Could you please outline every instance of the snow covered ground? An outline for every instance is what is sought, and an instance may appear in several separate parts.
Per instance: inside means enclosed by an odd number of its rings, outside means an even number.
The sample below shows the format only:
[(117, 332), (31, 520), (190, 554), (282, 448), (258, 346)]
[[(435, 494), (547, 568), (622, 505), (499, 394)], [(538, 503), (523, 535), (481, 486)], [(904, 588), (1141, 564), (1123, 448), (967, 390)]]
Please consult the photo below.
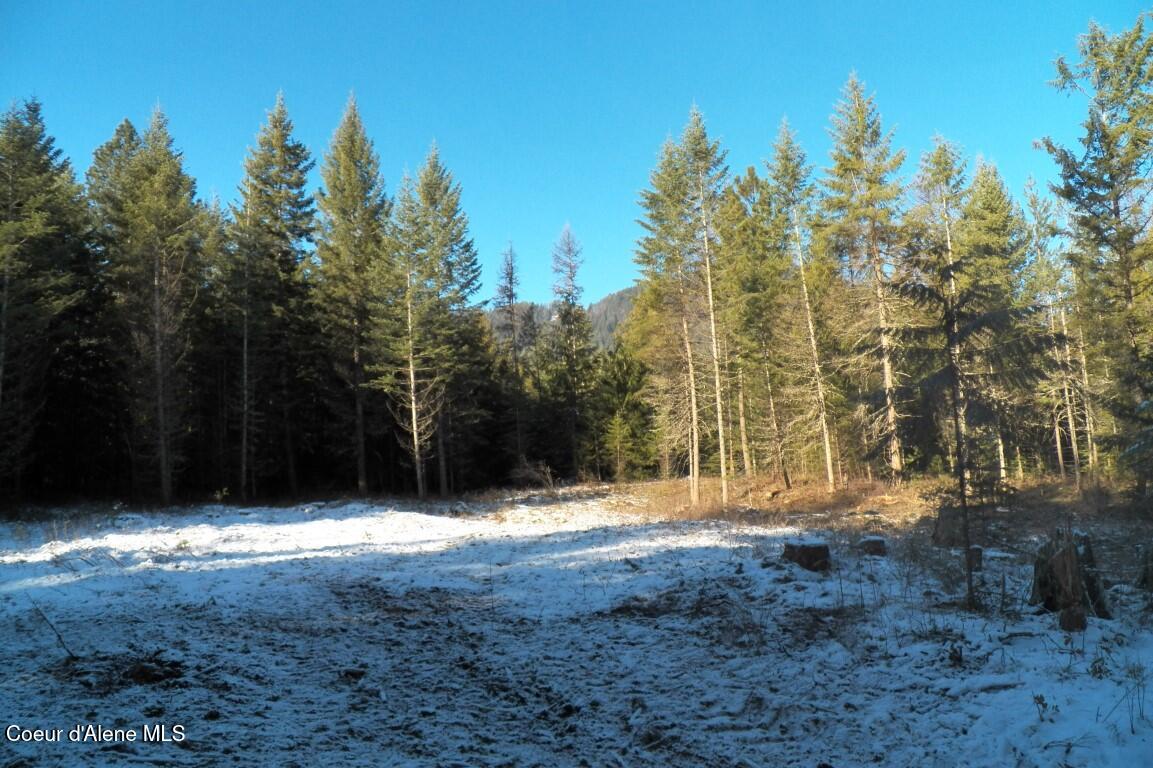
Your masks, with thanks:
[[(1032, 568), (1016, 554), (986, 550), (982, 581), (993, 610), (979, 615), (959, 610), (948, 554), (890, 535), (888, 557), (864, 557), (847, 534), (718, 522), (652, 523), (606, 492), (559, 500), (533, 498), (475, 507), (455, 517), (450, 506), (348, 502), (251, 509), (210, 506), (148, 514), (98, 513), (54, 522), (0, 524), (0, 726), (5, 729), (0, 766), (715, 766), (1139, 766), (1153, 764), (1153, 634), (1145, 596), (1120, 585), (1109, 591), (1117, 619), (1091, 620), (1088, 633), (1068, 635), (1024, 605)], [(780, 560), (784, 541), (824, 535), (833, 548), (834, 570), (819, 575)]]

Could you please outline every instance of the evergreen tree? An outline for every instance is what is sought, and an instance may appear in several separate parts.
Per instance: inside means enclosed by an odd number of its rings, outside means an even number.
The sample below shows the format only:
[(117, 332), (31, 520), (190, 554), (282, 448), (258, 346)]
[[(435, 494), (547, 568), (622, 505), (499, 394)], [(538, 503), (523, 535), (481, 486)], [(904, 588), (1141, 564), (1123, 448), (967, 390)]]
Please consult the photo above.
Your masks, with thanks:
[(805, 352), (801, 356), (800, 368), (804, 371), (802, 390), (811, 395), (811, 406), (821, 440), (826, 486), (829, 491), (834, 490), (836, 483), (832, 445), (829, 383), (818, 338), (814, 297), (811, 286), (813, 191), (805, 155), (787, 124), (783, 124), (776, 142), (772, 161), (768, 166), (769, 188), (772, 204), (771, 236), (777, 245), (777, 252), (791, 260), (799, 286), (800, 309), (804, 319), (801, 345)]
[(502, 255), (496, 296), (494, 304), (495, 318), (494, 329), (500, 337), (507, 339), (506, 352), (508, 367), (508, 381), (513, 410), (514, 450), (514, 460), (519, 466), (526, 463), (523, 417), (524, 403), (524, 381), (521, 360), (522, 331), (523, 325), (520, 317), (522, 310), (518, 305), (519, 275), (515, 252), (511, 243)]
[(700, 503), (701, 445), (700, 414), (693, 333), (690, 324), (695, 322), (695, 302), (692, 257), (694, 226), (688, 201), (691, 189), (679, 147), (669, 139), (662, 147), (658, 164), (650, 176), (650, 188), (642, 193), (641, 202), (646, 217), (640, 222), (646, 233), (638, 242), (635, 259), (641, 271), (640, 292), (625, 334), (631, 349), (636, 350), (654, 372), (653, 392), (665, 442), (661, 449), (663, 472), (669, 474), (673, 451), (682, 446), (687, 454), (690, 504)]
[[(1153, 164), (1153, 36), (1144, 29), (1150, 14), (1143, 14), (1132, 28), (1112, 36), (1094, 22), (1079, 43), (1080, 61), (1072, 64), (1059, 57), (1055, 85), (1062, 91), (1083, 93), (1089, 101), (1080, 150), (1068, 149), (1047, 138), (1041, 143), (1058, 164), (1062, 183), (1052, 188), (1070, 206), (1074, 228), (1076, 269), (1090, 276), (1100, 290), (1104, 337), (1113, 339), (1107, 348), (1117, 384), (1111, 400), (1125, 439), (1133, 440), (1152, 409), (1141, 405), (1153, 398), (1153, 376), (1149, 376), (1153, 346), (1153, 279), (1150, 268), (1153, 258), (1148, 222), (1153, 214), (1153, 187), (1149, 182)], [(1143, 460), (1135, 463), (1140, 491), (1144, 493), (1153, 465)]]
[[(658, 409), (669, 416), (670, 428), (665, 434), (673, 436), (681, 430), (670, 427), (674, 421), (684, 424), (687, 440), (690, 503), (699, 504), (702, 446), (702, 406), (697, 371), (700, 337), (704, 338), (712, 370), (713, 398), (716, 414), (719, 465), (722, 478), (722, 503), (727, 502), (727, 454), (725, 440), (724, 375), (728, 363), (722, 353), (723, 331), (718, 325), (715, 262), (718, 245), (716, 229), (721, 198), (728, 174), (720, 144), (709, 139), (701, 113), (694, 107), (679, 144), (667, 140), (650, 180), (651, 188), (642, 193), (641, 204), (646, 217), (640, 222), (647, 234), (639, 240), (635, 260), (642, 270), (641, 292), (637, 303), (640, 313), (652, 313), (651, 322), (642, 325), (676, 329), (680, 336), (676, 343), (682, 353), (679, 364), (667, 355), (671, 340), (664, 329), (654, 340), (654, 348), (645, 357), (662, 381), (659, 389), (672, 399)], [(643, 326), (634, 322), (632, 334)]]
[(382, 339), (387, 362), (375, 384), (392, 392), (398, 422), (408, 436), (419, 492), (423, 496), (428, 485), (424, 465), (435, 454), (440, 494), (446, 495), (453, 486), (451, 472), (465, 473), (470, 446), (479, 436), (473, 428), (487, 416), (487, 406), (478, 395), (493, 376), (481, 312), (472, 300), (479, 287), (480, 269), (477, 254), (468, 232), (468, 219), (461, 207), (461, 189), (442, 162), (434, 144), (414, 183), (405, 182), (399, 197), (396, 226), (396, 288), (400, 312), (393, 327), (398, 329)]
[(903, 194), (902, 185), (892, 177), (903, 164), (904, 152), (891, 150), (891, 132), (885, 132), (872, 97), (866, 95), (864, 84), (854, 75), (850, 76), (833, 118), (832, 136), (834, 144), (831, 154), (833, 163), (825, 179), (826, 195), (823, 200), (827, 243), (840, 257), (854, 280), (863, 279), (869, 316), (869, 351), (875, 355), (881, 378), (881, 433), (891, 478), (899, 483), (905, 470), (898, 410), (898, 389), (891, 282), (891, 265), (901, 245), (901, 237), (898, 207)]
[(601, 416), (598, 427), (615, 480), (619, 482), (633, 477), (635, 473), (653, 469), (655, 439), (652, 409), (645, 396), (648, 385), (648, 368), (630, 353), (625, 346), (618, 344), (603, 357), (595, 399)]
[(306, 191), (307, 176), (314, 164), (306, 147), (292, 137), (293, 128), (282, 94), (278, 94), (275, 104), (257, 138), (257, 144), (245, 161), (245, 176), (240, 185), (240, 200), (233, 212), (233, 247), (220, 279), (224, 286), (230, 354), (235, 356), (237, 373), (230, 399), (237, 423), (237, 480), (242, 501), (255, 491), (258, 467), (274, 465), (267, 436), (259, 434), (277, 413), (285, 414), (276, 404), (300, 398), (279, 385), (282, 380), (290, 380), (294, 391), (299, 388), (293, 359), (301, 354), (295, 319), (306, 306), (305, 267), (315, 224), (314, 198)]
[(689, 215), (694, 234), (692, 245), (694, 265), (703, 284), (713, 376), (713, 388), (716, 417), (722, 507), (728, 503), (726, 435), (722, 369), (728, 368), (721, 349), (723, 329), (718, 329), (717, 297), (714, 288), (716, 281), (714, 264), (717, 247), (715, 225), (722, 192), (727, 180), (726, 154), (717, 142), (708, 137), (701, 113), (694, 107), (690, 114), (690, 120), (683, 133), (680, 147), (689, 189)]
[[(1006, 287), (1009, 266), (1021, 250), (1006, 214), (1013, 213), (995, 171), (983, 166), (972, 188), (967, 190), (959, 151), (939, 138), (933, 151), (924, 155), (916, 186), (922, 201), (910, 226), (916, 239), (900, 290), (915, 300), (927, 313), (924, 325), (904, 330), (916, 349), (933, 354), (940, 361), (922, 383), (927, 389), (947, 391), (951, 410), (952, 436), (964, 550), (970, 547), (969, 506), (972, 494), (970, 403), (982, 395), (981, 382), (1006, 373), (1031, 351), (1028, 338), (1016, 332), (1019, 320), (1030, 310), (1011, 307)], [(971, 562), (966, 556), (967, 598), (971, 606), (976, 603)]]
[(322, 216), (316, 296), (316, 306), (322, 318), (322, 329), (330, 350), (330, 358), (346, 391), (333, 409), (350, 423), (358, 492), (364, 496), (368, 491), (367, 456), (367, 404), (373, 317), (389, 255), (387, 230), (391, 207), (380, 174), (378, 158), (366, 134), (354, 100), (350, 100), (320, 171), (326, 188), (318, 196)]
[(0, 490), (8, 488), (19, 492), (24, 472), (32, 458), (30, 447), (45, 406), (47, 376), (63, 341), (68, 337), (65, 315), (82, 298), (72, 268), (84, 257), (85, 213), (72, 171), (46, 130), (38, 101), (29, 100), (0, 116), (0, 435)]
[(550, 326), (547, 338), (548, 357), (546, 398), (554, 402), (555, 408), (545, 404), (546, 413), (562, 413), (567, 452), (561, 465), (566, 473), (575, 476), (581, 469), (581, 437), (593, 434), (589, 420), (590, 397), (593, 391), (593, 374), (595, 370), (595, 350), (592, 339), (592, 328), (584, 306), (580, 303), (582, 291), (577, 279), (579, 269), (582, 263), (581, 249), (567, 224), (554, 247), (552, 267), (554, 275), (555, 318)]
[(130, 344), (124, 349), (127, 387), (134, 419), (132, 445), (138, 468), (152, 468), (162, 502), (171, 504), (185, 431), (185, 374), (190, 342), (190, 313), (201, 279), (198, 256), (203, 223), (202, 212), (195, 202), (195, 182), (184, 171), (181, 155), (174, 148), (163, 112), (155, 111), (148, 130), (139, 138), (126, 120), (110, 141), (98, 150), (88, 179), (106, 250), (110, 279), (119, 323), (126, 329)]

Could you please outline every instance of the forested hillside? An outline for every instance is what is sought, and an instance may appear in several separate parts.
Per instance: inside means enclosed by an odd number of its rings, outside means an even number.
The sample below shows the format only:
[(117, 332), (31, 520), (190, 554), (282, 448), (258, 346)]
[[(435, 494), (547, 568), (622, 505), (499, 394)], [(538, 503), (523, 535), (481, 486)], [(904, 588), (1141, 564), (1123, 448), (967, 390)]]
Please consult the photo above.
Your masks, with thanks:
[[(0, 488), (4, 500), (116, 497), (161, 503), (213, 497), (247, 501), (323, 492), (440, 494), (544, 478), (687, 478), (687, 499), (698, 504), (702, 476), (719, 477), (723, 505), (733, 478), (757, 476), (836, 489), (858, 478), (901, 483), (915, 476), (951, 474), (960, 499), (1038, 475), (1059, 476), (1080, 487), (1100, 483), (1145, 495), (1153, 465), (1153, 39), (1144, 16), (1116, 35), (1091, 24), (1075, 60), (1057, 60), (1054, 85), (1085, 106), (1080, 141), (1068, 146), (1047, 138), (1038, 147), (1053, 159), (1053, 176), (1010, 190), (993, 163), (974, 159), (943, 135), (922, 158), (908, 158), (865, 81), (852, 74), (839, 96), (829, 93), (831, 156), (809, 157), (786, 122), (766, 140), (763, 165), (734, 169), (704, 115), (693, 107), (681, 135), (667, 140), (640, 196), (639, 284), (588, 308), (581, 288), (582, 233), (565, 227), (553, 248), (554, 300), (546, 312), (522, 301), (518, 256), (510, 244), (496, 286), (484, 286), (459, 183), (434, 144), (414, 175), (387, 189), (372, 134), (351, 98), (327, 148), (309, 148), (297, 139), (286, 100), (278, 95), (244, 163), (244, 178), (232, 201), (201, 196), (160, 108), (145, 127), (123, 121), (94, 153), (83, 179), (56, 147), (46, 116), (52, 109), (32, 98), (9, 109), (0, 121)], [(308, 186), (314, 166), (322, 187)]]

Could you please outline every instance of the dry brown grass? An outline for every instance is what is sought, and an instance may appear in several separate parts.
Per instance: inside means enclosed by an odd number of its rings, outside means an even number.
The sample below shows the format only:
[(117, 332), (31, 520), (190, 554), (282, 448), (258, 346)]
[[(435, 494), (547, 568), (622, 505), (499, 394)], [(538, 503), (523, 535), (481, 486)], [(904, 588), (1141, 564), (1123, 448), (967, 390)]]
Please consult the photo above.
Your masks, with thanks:
[(830, 493), (820, 484), (798, 484), (789, 489), (768, 479), (754, 478), (739, 478), (730, 483), (730, 502), (726, 507), (721, 505), (719, 479), (703, 478), (701, 485), (701, 502), (694, 506), (689, 504), (687, 480), (657, 481), (630, 485), (624, 490), (641, 501), (639, 507), (643, 514), (654, 522), (689, 520), (717, 520), (763, 524), (794, 524), (862, 532), (875, 532), (911, 528), (933, 511), (925, 501), (925, 483), (913, 484), (898, 489), (879, 483), (854, 483)]

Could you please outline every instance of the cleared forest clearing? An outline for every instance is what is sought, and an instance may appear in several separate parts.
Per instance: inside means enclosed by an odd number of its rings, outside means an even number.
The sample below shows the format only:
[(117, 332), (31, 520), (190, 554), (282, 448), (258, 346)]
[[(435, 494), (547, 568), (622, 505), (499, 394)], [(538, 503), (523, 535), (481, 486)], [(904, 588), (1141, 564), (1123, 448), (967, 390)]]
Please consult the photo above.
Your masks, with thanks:
[[(193, 507), (146, 513), (90, 509), (0, 525), (0, 616), (7, 668), (0, 680), (0, 718), (7, 729), (0, 766), (193, 765), (555, 766), (1140, 765), (1153, 750), (1153, 703), (1145, 699), (1153, 661), (1149, 594), (1131, 586), (1138, 543), (1150, 541), (1148, 522), (1082, 514), (1073, 522), (1095, 534), (1113, 620), (1090, 619), (1088, 632), (1070, 634), (1028, 604), (1034, 552), (1049, 521), (1032, 506), (1051, 491), (1037, 488), (1016, 512), (990, 513), (980, 582), (984, 611), (961, 610), (964, 582), (959, 553), (933, 547), (913, 493), (834, 498), (827, 509), (799, 492), (751, 503), (725, 520), (681, 520), (656, 485), (626, 491), (590, 486), (546, 495), (421, 504), (411, 501), (313, 503), (284, 508)], [(832, 550), (832, 570), (813, 573), (781, 559), (785, 543), (820, 539)], [(92, 724), (111, 731), (111, 740), (69, 741), (69, 729)], [(21, 729), (61, 729), (61, 742), (20, 741)], [(871, 534), (885, 538), (887, 556), (863, 555), (859, 542)], [(143, 741), (161, 724), (170, 742)]]

